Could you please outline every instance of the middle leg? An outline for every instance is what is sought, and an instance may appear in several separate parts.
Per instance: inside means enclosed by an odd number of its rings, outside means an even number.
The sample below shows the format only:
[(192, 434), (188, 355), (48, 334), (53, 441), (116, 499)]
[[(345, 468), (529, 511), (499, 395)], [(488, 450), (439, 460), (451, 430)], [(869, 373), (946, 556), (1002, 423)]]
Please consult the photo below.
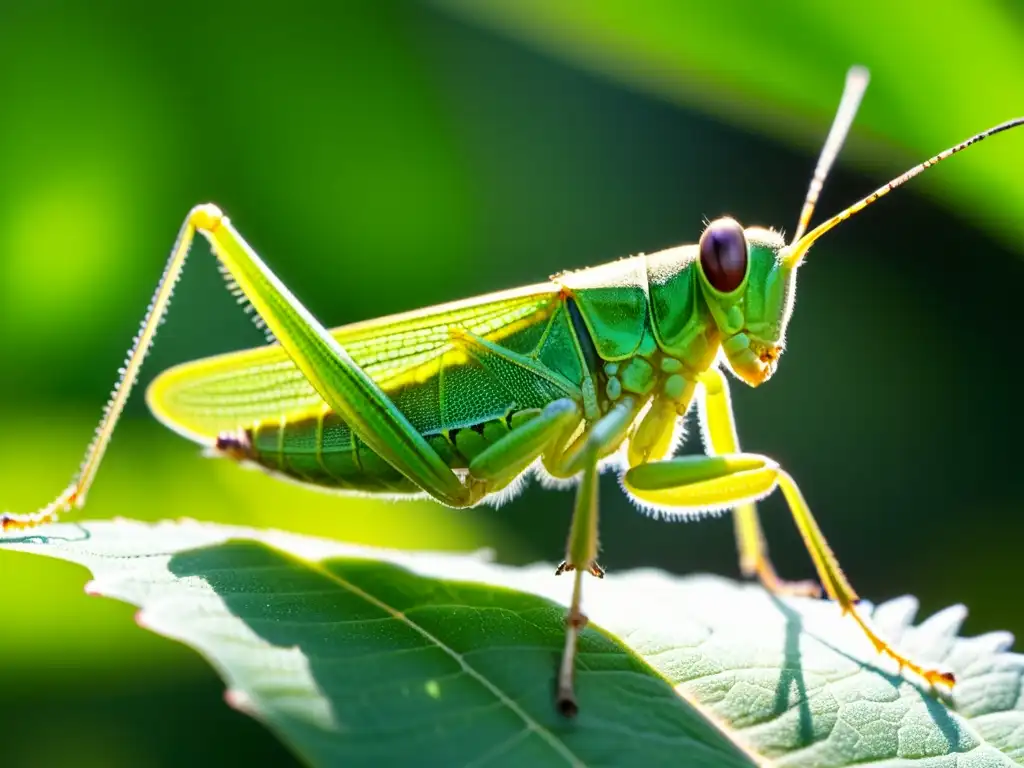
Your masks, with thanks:
[(571, 601), (567, 616), (565, 643), (557, 681), (557, 705), (562, 714), (572, 717), (577, 711), (574, 689), (574, 676), (578, 636), (588, 621), (582, 610), (582, 584), (584, 575), (589, 573), (599, 577), (604, 574), (596, 562), (599, 545), (598, 533), (599, 498), (598, 493), (598, 466), (600, 459), (620, 445), (625, 438), (642, 405), (636, 398), (626, 396), (622, 399), (569, 446), (545, 455), (545, 467), (556, 477), (569, 478), (581, 473), (567, 544), (566, 557), (555, 573), (572, 572), (574, 581)]

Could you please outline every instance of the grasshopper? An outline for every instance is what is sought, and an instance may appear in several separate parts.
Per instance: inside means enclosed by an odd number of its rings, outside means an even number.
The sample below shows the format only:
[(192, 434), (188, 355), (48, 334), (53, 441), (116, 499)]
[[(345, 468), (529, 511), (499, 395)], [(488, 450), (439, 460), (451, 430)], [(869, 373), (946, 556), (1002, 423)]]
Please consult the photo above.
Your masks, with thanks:
[[(709, 222), (697, 243), (554, 276), (546, 282), (327, 330), (270, 270), (215, 204), (200, 205), (189, 211), (79, 472), (67, 489), (36, 513), (0, 515), (2, 531), (19, 531), (55, 521), (60, 513), (82, 506), (198, 232), (206, 238), (232, 289), (271, 333), (271, 345), (179, 365), (156, 378), (147, 391), (148, 405), (162, 423), (220, 456), (258, 466), (277, 476), (338, 491), (407, 498), (425, 496), (456, 509), (509, 498), (530, 474), (558, 484), (577, 483), (566, 553), (556, 573), (574, 573), (562, 659), (557, 672), (556, 706), (567, 717), (577, 713), (573, 684), (577, 638), (587, 621), (581, 605), (584, 574), (605, 575), (598, 563), (598, 474), (614, 466), (626, 494), (645, 510), (674, 518), (733, 508), (742, 570), (776, 593), (820, 594), (817, 584), (783, 582), (773, 569), (754, 503), (780, 488), (816, 567), (824, 592), (858, 624), (877, 649), (931, 684), (954, 685), (952, 674), (905, 657), (876, 632), (855, 606), (858, 600), (792, 476), (768, 456), (740, 451), (725, 370), (754, 388), (767, 382), (777, 368), (792, 311), (797, 271), (818, 238), (926, 169), (990, 135), (1024, 125), (1024, 116), (995, 126), (935, 155), (808, 231), (821, 187), (840, 149), (867, 86), (867, 71), (857, 66), (849, 71), (840, 105), (818, 162), (791, 242), (772, 229), (742, 226), (729, 216)], [(700, 411), (706, 454), (673, 457), (689, 409)]]

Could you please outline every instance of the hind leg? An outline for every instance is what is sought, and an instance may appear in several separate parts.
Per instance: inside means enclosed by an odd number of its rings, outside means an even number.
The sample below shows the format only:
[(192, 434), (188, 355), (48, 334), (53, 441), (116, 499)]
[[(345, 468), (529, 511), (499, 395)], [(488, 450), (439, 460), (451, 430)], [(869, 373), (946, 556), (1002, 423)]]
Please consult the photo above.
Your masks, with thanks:
[(877, 633), (857, 608), (858, 596), (848, 581), (793, 478), (771, 459), (761, 455), (736, 453), (719, 456), (689, 456), (641, 465), (630, 469), (622, 479), (628, 491), (639, 499), (653, 504), (695, 510), (751, 503), (780, 487), (828, 596), (838, 603), (843, 614), (850, 614), (877, 650), (924, 678), (928, 683), (954, 685), (952, 673), (922, 665), (902, 654)]
[[(755, 503), (745, 502), (737, 505), (733, 512), (741, 572), (747, 577), (756, 576), (769, 591), (778, 594), (819, 597), (821, 593), (821, 586), (811, 581), (786, 581), (778, 577), (769, 557), (767, 544), (759, 519)], [(725, 454), (740, 452), (734, 414), (731, 405), (727, 380), (724, 374), (717, 369), (711, 369), (701, 377), (705, 395), (699, 400), (701, 421), (705, 434), (705, 445), (709, 454)]]

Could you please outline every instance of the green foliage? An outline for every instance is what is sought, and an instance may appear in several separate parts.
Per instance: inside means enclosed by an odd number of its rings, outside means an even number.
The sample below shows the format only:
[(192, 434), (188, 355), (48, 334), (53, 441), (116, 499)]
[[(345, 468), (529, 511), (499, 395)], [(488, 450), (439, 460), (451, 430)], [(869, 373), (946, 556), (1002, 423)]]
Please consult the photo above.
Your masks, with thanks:
[(550, 567), (511, 568), (487, 563), (481, 557), (403, 553), (345, 545), (305, 536), (188, 522), (151, 525), (124, 522), (58, 526), (3, 546), (85, 564), (95, 574), (88, 590), (140, 606), (139, 624), (194, 647), (216, 667), (228, 684), (227, 702), (263, 721), (312, 765), (352, 764), (643, 765), (677, 763), (685, 756), (687, 766), (814, 765), (941, 766), (956, 765), (1009, 766), (1024, 760), (1024, 703), (1020, 699), (1024, 657), (1005, 651), (1012, 640), (1005, 632), (958, 640), (963, 607), (950, 608), (911, 628), (916, 602), (908, 597), (879, 606), (872, 618), (903, 650), (950, 667), (960, 678), (954, 697), (946, 701), (888, 668), (852, 623), (827, 602), (772, 599), (759, 588), (711, 578), (674, 578), (653, 570), (617, 574), (589, 585), (589, 612), (604, 628), (589, 627), (582, 638), (578, 688), (583, 710), (575, 722), (554, 713), (550, 695), (562, 637), (564, 581), (552, 578)]
[[(552, 273), (698, 239), (702, 218), (728, 213), (747, 223), (791, 228), (849, 63), (866, 63), (873, 79), (850, 141), (824, 191), (822, 215), (856, 198), (908, 164), (976, 129), (1023, 111), (1022, 3), (1012, 0), (963, 0), (942, 6), (874, 0), (851, 4), (718, 0), (713, 3), (497, 2), (410, 4), (391, 0), (316, 1), (283, 14), (278, 7), (187, 1), (169, 4), (21, 3), (0, 5), (0, 84), (9, 104), (0, 128), (0, 318), (5, 328), (0, 386), (0, 509), (31, 511), (65, 486), (88, 440), (183, 214), (208, 198), (222, 205), (270, 264), (325, 323), (339, 324), (540, 280)], [(1024, 517), (1018, 479), (1005, 463), (1019, 452), (1019, 436), (1005, 427), (1020, 397), (1006, 364), (1006, 329), (1016, 325), (1020, 274), (1022, 132), (994, 139), (929, 173), (822, 244), (804, 277), (786, 358), (771, 387), (735, 391), (743, 446), (783, 459), (802, 485), (857, 589), (874, 599), (911, 590), (929, 608), (964, 600), (976, 631), (1007, 627), (1024, 637), (1024, 617), (1006, 595), (1017, 574)], [(82, 596), (77, 566), (0, 551), (3, 621), (0, 633), (0, 707), (17, 735), (3, 745), (2, 767), (282, 765), (288, 756), (258, 726), (221, 704), (220, 683), (188, 649), (135, 629), (121, 603)], [(90, 496), (89, 515), (160, 519), (188, 513), (208, 521), (287, 530), (376, 546), (455, 550), (494, 545), (505, 563), (556, 557), (564, 540), (572, 496), (537, 488), (500, 511), (455, 512), (426, 502), (395, 504), (314, 494), (223, 462), (200, 461), (194, 447), (155, 424), (136, 395)], [(673, 528), (637, 515), (608, 476), (602, 493), (602, 533), (610, 579), (588, 586), (588, 607), (597, 617), (631, 566), (735, 574), (730, 519)], [(181, 361), (262, 342), (230, 298), (208, 257), (197, 253), (140, 382)], [(811, 566), (780, 502), (764, 505), (769, 541), (783, 575), (807, 578)], [(537, 583), (561, 601), (569, 586), (544, 570)], [(687, 599), (669, 613), (698, 617), (699, 601)]]
[[(756, 130), (817, 147), (825, 133), (814, 122), (827, 120), (838, 102), (843, 72), (854, 63), (865, 64), (875, 75), (853, 133), (874, 139), (859, 145), (862, 162), (883, 155), (889, 163), (919, 162), (961, 139), (1024, 112), (1024, 30), (1018, 5), (997, 0), (947, 5), (942, 13), (924, 12), (919, 4), (866, 0), (840, 10), (832, 4), (801, 0), (781, 6), (736, 0), (708, 3), (682, 3), (666, 0), (645, 3), (643, 9), (611, 0), (572, 0), (553, 4), (544, 0), (434, 0), (442, 7), (493, 27), (572, 62), (669, 99), (701, 107)], [(1024, 143), (1019, 138), (995, 153), (980, 153), (958, 172), (934, 174), (925, 182), (1019, 251), (1024, 230), (1024, 191), (1017, 172), (1024, 160)], [(958, 50), (984, 50), (984, 56), (950, 56), (952, 45)]]

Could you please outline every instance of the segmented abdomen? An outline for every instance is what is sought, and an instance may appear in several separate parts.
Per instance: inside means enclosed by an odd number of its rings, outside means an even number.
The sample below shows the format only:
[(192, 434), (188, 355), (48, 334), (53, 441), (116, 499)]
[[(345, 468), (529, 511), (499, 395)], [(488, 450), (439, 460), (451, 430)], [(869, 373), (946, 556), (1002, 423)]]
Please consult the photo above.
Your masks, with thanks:
[[(558, 299), (532, 323), (524, 324), (496, 343), (460, 329), (451, 330), (451, 345), (399, 386), (386, 390), (394, 405), (451, 469), (466, 469), (474, 458), (553, 401), (567, 397), (580, 401), (583, 378), (591, 374), (593, 346), (581, 321), (574, 324), (570, 311), (571, 299)], [(306, 411), (258, 421), (242, 433), (242, 441), (227, 452), (303, 482), (336, 489), (385, 494), (415, 494), (421, 491), (353, 433), (340, 416), (323, 404)]]
[[(267, 469), (306, 483), (329, 488), (375, 494), (418, 494), (420, 489), (396, 470), (354, 434), (335, 412), (324, 409), (316, 416), (290, 421), (264, 421), (236, 437), (224, 436), (217, 444), (221, 450), (252, 461)], [(479, 424), (426, 435), (425, 439), (450, 468), (466, 469), (474, 457), (538, 413), (538, 409), (526, 409)]]

